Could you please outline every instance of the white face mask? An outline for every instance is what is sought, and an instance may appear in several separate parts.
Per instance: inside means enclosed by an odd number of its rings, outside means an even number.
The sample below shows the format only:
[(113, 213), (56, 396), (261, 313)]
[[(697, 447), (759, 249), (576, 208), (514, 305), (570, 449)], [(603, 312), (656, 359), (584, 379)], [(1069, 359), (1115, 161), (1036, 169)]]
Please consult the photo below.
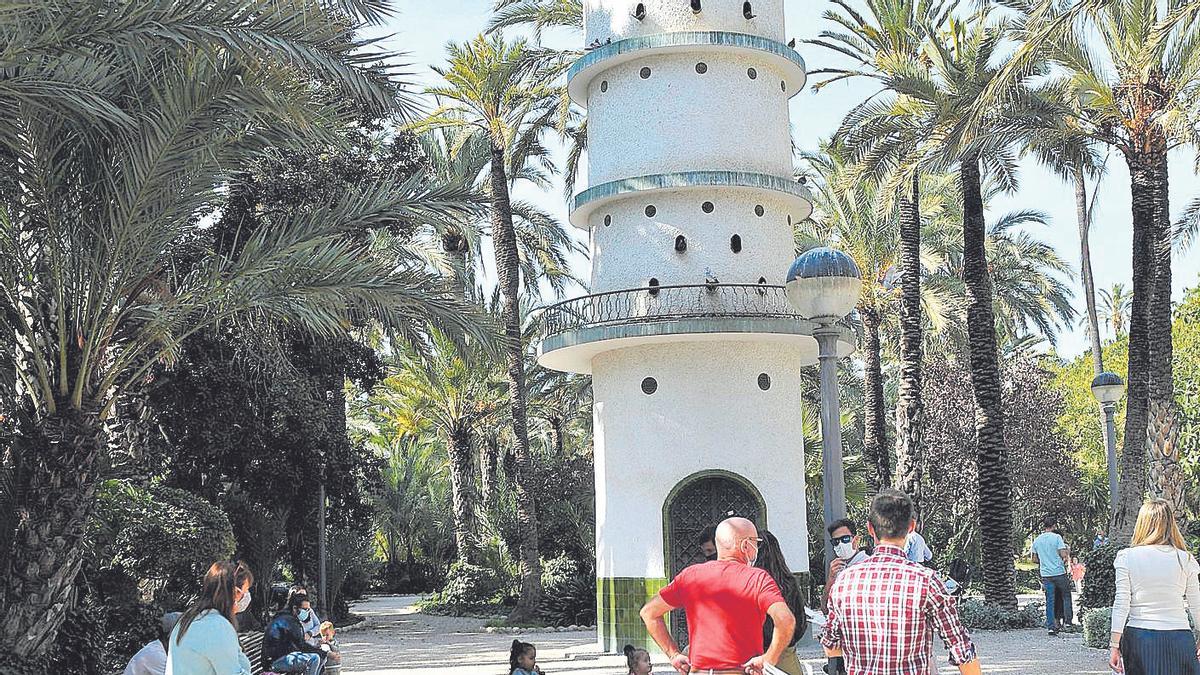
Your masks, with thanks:
[(251, 603), (251, 593), (247, 590), (235, 604), (235, 614), (239, 614), (247, 610)]
[[(749, 553), (747, 553), (747, 564), (752, 567), (754, 567), (758, 559), (759, 551), (755, 549), (753, 557), (749, 557)], [(748, 540), (744, 543), (753, 545), (753, 542)]]
[(857, 552), (852, 543), (839, 543), (833, 547), (836, 555), (843, 560), (850, 560)]

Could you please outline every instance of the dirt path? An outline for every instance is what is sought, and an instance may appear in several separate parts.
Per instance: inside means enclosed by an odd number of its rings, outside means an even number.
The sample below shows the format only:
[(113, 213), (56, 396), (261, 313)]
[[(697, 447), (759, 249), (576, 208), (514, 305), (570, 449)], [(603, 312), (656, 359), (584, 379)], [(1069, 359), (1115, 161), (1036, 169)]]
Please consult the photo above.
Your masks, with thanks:
[[(341, 636), (345, 675), (411, 675), (434, 673), (448, 675), (504, 675), (507, 671), (508, 647), (514, 636), (483, 632), (484, 620), (430, 616), (414, 610), (415, 596), (386, 596), (373, 598), (354, 606), (354, 611), (371, 619), (369, 627)], [(1031, 675), (1108, 675), (1106, 652), (1085, 648), (1079, 635), (1049, 637), (1040, 629), (1008, 632), (978, 631), (973, 635), (984, 665), (983, 673)], [(623, 675), (624, 657), (598, 654), (594, 634), (590, 632), (524, 634), (521, 639), (539, 646), (539, 663), (548, 675)], [(801, 655), (820, 674), (821, 651), (813, 640), (802, 640)], [(661, 656), (655, 663), (655, 675), (670, 675)], [(941, 673), (957, 672), (942, 657), (939, 663)]]

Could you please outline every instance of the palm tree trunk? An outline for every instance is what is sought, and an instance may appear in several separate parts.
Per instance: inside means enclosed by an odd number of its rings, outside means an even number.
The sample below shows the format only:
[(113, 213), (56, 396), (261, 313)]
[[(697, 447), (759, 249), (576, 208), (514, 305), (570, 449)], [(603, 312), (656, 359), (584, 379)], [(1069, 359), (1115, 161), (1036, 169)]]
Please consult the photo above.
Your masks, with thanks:
[(1178, 514), (1183, 507), (1183, 472), (1180, 463), (1173, 380), (1172, 311), (1172, 254), (1173, 234), (1170, 219), (1168, 189), (1169, 181), (1166, 151), (1155, 153), (1153, 162), (1154, 186), (1156, 191), (1154, 239), (1151, 244), (1154, 271), (1150, 313), (1150, 374), (1149, 397), (1149, 441), (1152, 452), (1150, 491), (1152, 495), (1168, 500)]
[(899, 205), (899, 261), (901, 281), (899, 309), (900, 335), (900, 367), (896, 414), (896, 487), (912, 497), (915, 517), (920, 518), (922, 490), (923, 417), (924, 413), (921, 376), (923, 340), (922, 333), (920, 241), (921, 235), (919, 176), (914, 172), (910, 195), (901, 190)]
[(880, 319), (878, 308), (864, 306), (860, 311), (865, 331), (865, 342), (863, 351), (865, 360), (864, 376), (864, 455), (869, 465), (868, 482), (872, 493), (891, 484), (890, 465), (886, 434), (886, 418), (881, 360)]
[(976, 408), (977, 475), (979, 492), (979, 519), (981, 536), (994, 543), (994, 550), (982, 559), (985, 597), (988, 601), (1010, 609), (1016, 609), (1015, 580), (1011, 547), (1013, 518), (1009, 464), (1004, 432), (1005, 423), (992, 298), (993, 291), (986, 253), (986, 230), (978, 156), (970, 155), (962, 159), (960, 175), (964, 204), (963, 227), (963, 278), (967, 291), (967, 322), (970, 370)]
[(558, 417), (554, 417), (549, 420), (551, 426), (554, 442), (555, 451), (557, 457), (561, 458), (565, 456), (565, 436), (564, 421)]
[(75, 584), (82, 563), (87, 522), (92, 510), (104, 443), (104, 429), (97, 412), (73, 410), (65, 400), (55, 413), (44, 418), (35, 432), (20, 437), (19, 459), (17, 524), (13, 540), (20, 543), (8, 554), (8, 565), (0, 582), (0, 638), (7, 647), (0, 653), (0, 672), (23, 672), (30, 662), (43, 658), (53, 645), (66, 616), (76, 603)]
[(499, 445), (496, 437), (488, 435), (480, 446), (481, 492), (482, 502), (485, 506), (489, 504), (496, 493), (497, 471), (499, 456)]
[(1147, 468), (1146, 461), (1150, 376), (1150, 319), (1154, 281), (1153, 245), (1158, 197), (1154, 162), (1136, 150), (1125, 153), (1131, 179), (1132, 224), (1132, 296), (1128, 326), (1128, 361), (1124, 441), (1121, 453), (1117, 502), (1114, 506), (1109, 528), (1109, 540), (1119, 543), (1129, 541), (1146, 489)]
[(449, 447), (450, 468), (455, 541), (459, 561), (470, 562), (474, 561), (473, 530), (474, 501), (472, 497), (473, 487), (471, 461), (472, 457), (470, 435), (466, 430), (456, 429), (451, 433)]
[[(1081, 162), (1076, 162), (1072, 167), (1081, 255), (1081, 280), (1084, 291), (1087, 315), (1087, 327), (1091, 346), (1094, 374), (1098, 375), (1104, 371), (1103, 356), (1095, 294), (1094, 279), (1090, 256), (1090, 214), (1087, 202), (1085, 176)], [(1101, 414), (1102, 422), (1105, 417)]]
[(496, 259), (496, 267), (502, 301), (501, 316), (506, 344), (507, 370), (512, 425), (515, 442), (513, 450), (516, 473), (513, 485), (521, 545), (519, 569), (521, 581), (518, 603), (509, 619), (515, 622), (526, 622), (533, 619), (540, 602), (541, 588), (537, 513), (534, 498), (528, 487), (532, 472), (527, 416), (523, 342), (521, 327), (519, 254), (512, 214), (505, 161), (506, 155), (502, 139), (493, 139), (490, 165), (491, 223)]

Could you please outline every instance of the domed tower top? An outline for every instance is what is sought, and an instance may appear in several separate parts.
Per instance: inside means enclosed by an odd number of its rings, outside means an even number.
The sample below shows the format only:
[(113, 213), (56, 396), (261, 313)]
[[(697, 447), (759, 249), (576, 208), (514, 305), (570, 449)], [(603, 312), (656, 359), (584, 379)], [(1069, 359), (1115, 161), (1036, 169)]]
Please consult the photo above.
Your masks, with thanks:
[(751, 34), (777, 41), (784, 41), (784, 8), (781, 0), (584, 0), (585, 41), (588, 45), (659, 33), (689, 31), (712, 31)]

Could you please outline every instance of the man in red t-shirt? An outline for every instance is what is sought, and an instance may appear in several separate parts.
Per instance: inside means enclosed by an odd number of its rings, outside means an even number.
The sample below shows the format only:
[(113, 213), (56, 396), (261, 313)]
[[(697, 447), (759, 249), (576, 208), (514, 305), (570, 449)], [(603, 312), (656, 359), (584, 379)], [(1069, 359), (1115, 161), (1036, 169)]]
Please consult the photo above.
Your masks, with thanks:
[[(671, 661), (671, 665), (680, 673), (761, 673), (765, 662), (775, 666), (790, 642), (796, 622), (776, 583), (765, 570), (753, 567), (762, 542), (753, 523), (745, 518), (730, 518), (719, 524), (716, 534), (717, 560), (687, 567), (673, 581), (642, 608), (640, 614), (651, 636)], [(667, 628), (663, 615), (680, 607), (684, 608), (687, 618), (690, 646), (688, 655), (682, 654)], [(762, 655), (762, 629), (767, 615), (773, 619), (775, 628), (770, 648)]]

